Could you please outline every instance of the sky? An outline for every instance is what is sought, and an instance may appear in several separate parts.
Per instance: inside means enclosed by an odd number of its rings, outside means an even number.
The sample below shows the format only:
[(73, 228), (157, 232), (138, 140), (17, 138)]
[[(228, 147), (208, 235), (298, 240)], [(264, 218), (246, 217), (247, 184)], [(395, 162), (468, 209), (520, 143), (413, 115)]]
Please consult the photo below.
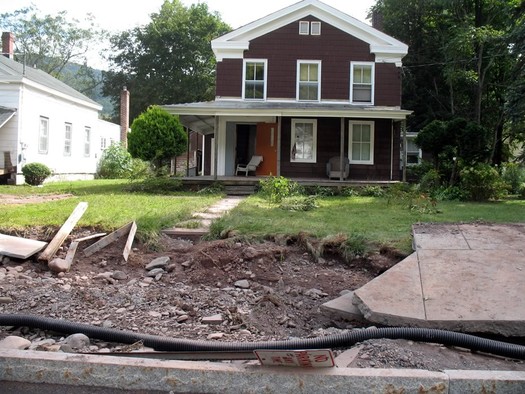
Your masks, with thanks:
[[(144, 1), (122, 0), (0, 0), (0, 14), (12, 12), (32, 4), (38, 8), (44, 15), (56, 13), (65, 10), (69, 16), (81, 20), (85, 18), (86, 14), (90, 13), (95, 17), (95, 21), (100, 27), (113, 32), (128, 30), (148, 23), (150, 14), (158, 12), (164, 0), (148, 0)], [(185, 7), (198, 2), (207, 2), (210, 11), (217, 11), (225, 22), (235, 29), (260, 18), (293, 4), (300, 0), (265, 0), (256, 2), (248, 0), (181, 0)], [(374, 4), (376, 0), (322, 0), (325, 3), (368, 24), (366, 16), (370, 7)], [(93, 67), (103, 67), (102, 60), (97, 57), (95, 50), (90, 56), (88, 64)]]

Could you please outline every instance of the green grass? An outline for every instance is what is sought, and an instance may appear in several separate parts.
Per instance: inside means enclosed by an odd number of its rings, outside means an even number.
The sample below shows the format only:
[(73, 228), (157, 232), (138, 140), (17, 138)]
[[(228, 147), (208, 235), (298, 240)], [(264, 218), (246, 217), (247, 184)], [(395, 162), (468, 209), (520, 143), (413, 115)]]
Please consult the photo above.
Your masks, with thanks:
[(263, 237), (272, 234), (283, 234), (292, 235), (304, 232), (319, 238), (341, 233), (350, 235), (359, 234), (376, 243), (389, 245), (407, 252), (411, 251), (411, 225), (418, 222), (473, 222), (477, 221), (496, 222), (525, 222), (525, 201), (511, 201), (486, 203), (440, 202), (437, 207), (442, 213), (429, 214), (416, 213), (399, 204), (388, 204), (387, 198), (365, 197), (328, 197), (318, 199), (319, 208), (306, 212), (293, 212), (283, 210), (275, 206), (271, 206), (264, 200), (257, 196), (252, 196), (241, 204), (237, 209), (221, 220), (221, 227), (235, 229), (239, 234)]
[(61, 226), (79, 202), (84, 201), (88, 202), (88, 208), (78, 223), (76, 227), (93, 227), (109, 231), (118, 228), (131, 221), (137, 221), (138, 237), (147, 242), (155, 238), (159, 233), (161, 229), (169, 227), (181, 221), (188, 220), (193, 212), (201, 210), (217, 201), (221, 195), (197, 195), (193, 193), (174, 193), (167, 195), (158, 195), (126, 192), (125, 188), (129, 182), (120, 180), (97, 180), (91, 181), (50, 183), (42, 187), (16, 186), (0, 186), (0, 194), (32, 195), (70, 193), (74, 196), (64, 200), (52, 201), (44, 203), (17, 205), (2, 205), (0, 200), (0, 231), (20, 230), (34, 226), (53, 227)]

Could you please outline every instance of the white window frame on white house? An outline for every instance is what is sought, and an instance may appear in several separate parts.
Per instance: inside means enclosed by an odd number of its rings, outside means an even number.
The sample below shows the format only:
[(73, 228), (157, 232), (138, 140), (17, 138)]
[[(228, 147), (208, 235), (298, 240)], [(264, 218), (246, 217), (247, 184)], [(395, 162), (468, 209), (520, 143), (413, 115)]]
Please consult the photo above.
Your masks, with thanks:
[(321, 22), (319, 21), (313, 21), (312, 23), (311, 21), (310, 33), (311, 35), (316, 36), (320, 36), (321, 34)]
[[(320, 60), (297, 60), (297, 74), (296, 97), (297, 101), (301, 101), (316, 102), (320, 101), (321, 93), (321, 74), (322, 76), (321, 67), (322, 65)], [(308, 69), (308, 80), (301, 80), (301, 65), (309, 65), (307, 66), (316, 65), (317, 67), (317, 81), (311, 79), (310, 70), (310, 66)], [(317, 97), (314, 99), (307, 99), (301, 98), (301, 87), (306, 86), (317, 86)]]
[[(243, 66), (243, 74), (242, 95), (243, 99), (248, 100), (258, 101), (262, 101), (266, 100), (267, 90), (267, 75), (268, 63), (267, 59), (244, 59)], [(263, 73), (263, 80), (253, 79), (247, 80), (247, 67), (249, 64), (260, 65), (262, 64), (264, 68)], [(246, 97), (246, 86), (249, 82), (255, 85), (262, 85), (263, 89), (263, 97), (259, 98), (250, 97)], [(257, 73), (255, 73), (253, 77), (257, 78)]]
[(65, 133), (64, 138), (64, 153), (63, 151), (64, 156), (71, 156), (72, 142), (72, 123), (66, 122), (65, 121), (64, 128)]
[(87, 126), (85, 126), (84, 129), (84, 155), (85, 157), (89, 157), (90, 156), (91, 136), (91, 127)]
[(300, 21), (299, 24), (299, 35), (309, 35), (310, 33), (310, 22), (308, 21)]
[(40, 115), (39, 126), (38, 152), (40, 154), (46, 154), (48, 153), (49, 145), (49, 118)]
[(102, 151), (106, 149), (107, 147), (107, 141), (106, 137), (101, 136), (100, 139), (100, 148)]
[[(351, 164), (374, 165), (374, 140), (375, 130), (374, 132), (375, 124), (373, 121), (349, 121), (348, 156)], [(361, 133), (358, 140), (354, 140), (354, 132), (358, 131), (362, 132), (362, 128), (361, 130), (355, 130), (353, 126), (364, 126), (362, 125), (370, 126), (370, 136), (369, 141), (363, 141)], [(363, 153), (365, 151), (367, 143), (369, 144), (368, 153), (368, 159), (362, 159)], [(359, 157), (355, 157), (354, 152), (354, 145), (359, 144)]]
[[(317, 119), (297, 119), (292, 119), (291, 126), (291, 144), (290, 161), (296, 163), (317, 163)], [(297, 130), (302, 125), (307, 125), (311, 126), (311, 146), (309, 155), (304, 149), (305, 141), (298, 132), (299, 131), (305, 132), (305, 130)]]
[[(375, 77), (375, 62), (351, 62), (350, 71), (350, 102), (356, 104), (374, 105)], [(354, 85), (359, 86), (367, 90), (369, 85), (370, 88), (370, 100), (357, 100), (354, 93)], [(369, 83), (368, 81), (364, 82), (361, 78), (361, 80), (358, 84), (354, 80), (354, 78), (362, 77), (362, 73), (361, 68), (370, 66), (371, 73)], [(359, 76), (356, 72), (356, 67), (360, 68)]]
[[(417, 136), (417, 133), (407, 133), (406, 137), (407, 143), (405, 156), (406, 160), (406, 165), (408, 166), (412, 166), (416, 165), (421, 164), (422, 158), (422, 150), (418, 147), (417, 146), (414, 141)], [(416, 148), (412, 149), (409, 149), (409, 143), (414, 144), (412, 145)], [(417, 159), (417, 161), (409, 160), (409, 156)]]

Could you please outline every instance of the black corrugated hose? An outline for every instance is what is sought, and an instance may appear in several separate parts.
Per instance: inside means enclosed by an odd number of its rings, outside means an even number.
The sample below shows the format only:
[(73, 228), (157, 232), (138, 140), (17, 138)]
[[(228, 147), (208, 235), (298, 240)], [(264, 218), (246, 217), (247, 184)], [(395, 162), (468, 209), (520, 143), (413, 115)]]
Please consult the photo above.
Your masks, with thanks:
[(450, 346), (455, 346), (509, 358), (525, 360), (525, 346), (488, 339), (467, 334), (443, 330), (423, 328), (400, 328), (396, 327), (378, 328), (370, 328), (350, 331), (339, 334), (315, 338), (257, 342), (214, 342), (163, 337), (105, 328), (33, 315), (15, 314), (0, 314), (0, 326), (11, 326), (35, 328), (54, 331), (66, 334), (82, 333), (91, 338), (112, 342), (127, 344), (132, 344), (142, 340), (144, 345), (159, 351), (184, 352), (198, 351), (215, 352), (234, 352), (251, 351), (261, 349), (279, 349), (294, 350), (303, 349), (347, 348), (365, 340), (386, 338), (391, 339), (402, 339), (422, 342), (437, 343)]

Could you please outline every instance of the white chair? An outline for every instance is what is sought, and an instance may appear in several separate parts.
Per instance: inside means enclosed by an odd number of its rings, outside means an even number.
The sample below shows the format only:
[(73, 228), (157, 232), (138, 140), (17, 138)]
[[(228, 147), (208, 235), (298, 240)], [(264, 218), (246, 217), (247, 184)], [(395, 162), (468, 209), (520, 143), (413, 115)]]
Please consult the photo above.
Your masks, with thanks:
[(237, 176), (239, 172), (245, 172), (245, 176), (248, 176), (248, 172), (253, 171), (257, 170), (256, 169), (260, 164), (263, 160), (263, 156), (252, 156), (248, 164), (238, 164), (236, 170), (236, 174)]
[(329, 179), (335, 178), (339, 180), (342, 174), (343, 180), (347, 179), (349, 175), (349, 159), (346, 157), (343, 158), (343, 164), (345, 170), (341, 171), (340, 164), (340, 156), (336, 156), (331, 158), (327, 164), (326, 169), (327, 175)]

